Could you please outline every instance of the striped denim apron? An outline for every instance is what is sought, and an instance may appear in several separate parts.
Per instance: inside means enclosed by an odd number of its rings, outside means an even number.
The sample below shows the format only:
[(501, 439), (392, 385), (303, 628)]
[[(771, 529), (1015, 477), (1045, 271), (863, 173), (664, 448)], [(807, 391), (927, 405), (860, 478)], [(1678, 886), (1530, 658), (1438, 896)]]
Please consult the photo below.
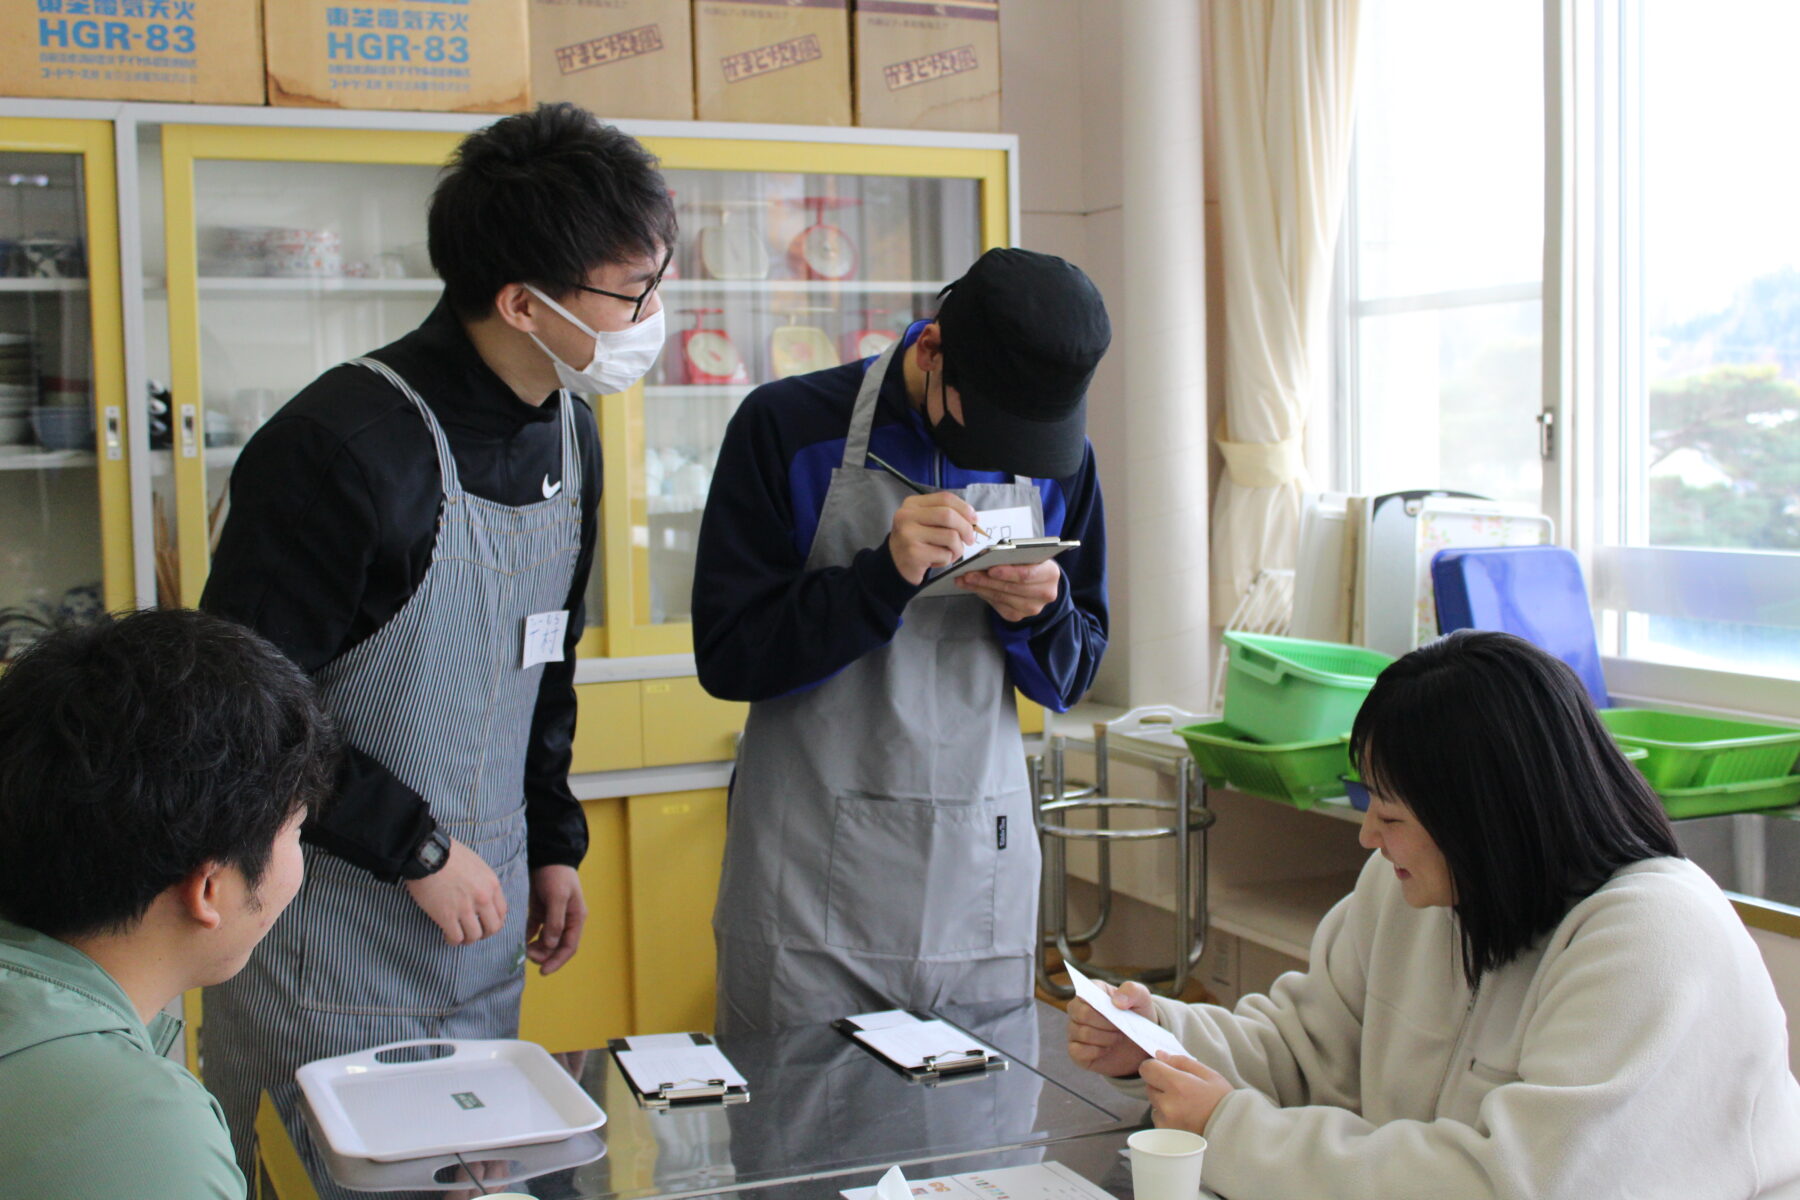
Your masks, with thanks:
[(386, 625), (317, 672), (315, 683), (346, 738), (424, 798), (440, 829), (480, 855), (499, 876), (509, 909), (504, 930), (470, 946), (452, 947), (408, 892), (309, 844), (305, 847), (306, 877), (297, 897), (234, 980), (205, 990), (201, 1037), (205, 1083), (222, 1103), (246, 1178), (253, 1179), (254, 1115), (260, 1092), (269, 1090), (292, 1134), (298, 1132), (296, 1067), (308, 1061), (398, 1040), (425, 1037), (485, 1038), (517, 1036), (529, 893), (523, 789), (524, 762), (543, 666), (521, 669), (526, 618), (566, 607), (581, 537), (581, 471), (572, 398), (561, 395), (562, 487), (554, 497), (515, 509), (463, 492), (448, 440), (434, 414), (414, 389), (384, 364), (364, 357), (354, 362), (385, 377), (417, 407), (435, 445), (443, 497), (431, 562), (416, 592)]

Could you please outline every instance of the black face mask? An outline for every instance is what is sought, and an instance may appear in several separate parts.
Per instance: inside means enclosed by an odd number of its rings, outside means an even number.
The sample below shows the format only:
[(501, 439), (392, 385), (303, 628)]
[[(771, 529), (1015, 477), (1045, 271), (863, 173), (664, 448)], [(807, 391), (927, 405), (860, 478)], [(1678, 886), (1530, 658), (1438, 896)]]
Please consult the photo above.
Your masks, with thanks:
[[(937, 446), (955, 466), (968, 471), (988, 471), (1001, 469), (989, 461), (966, 425), (949, 414), (946, 398), (943, 417), (935, 423), (929, 420), (929, 407), (927, 403), (927, 425)], [(929, 396), (931, 373), (926, 372), (926, 391)]]

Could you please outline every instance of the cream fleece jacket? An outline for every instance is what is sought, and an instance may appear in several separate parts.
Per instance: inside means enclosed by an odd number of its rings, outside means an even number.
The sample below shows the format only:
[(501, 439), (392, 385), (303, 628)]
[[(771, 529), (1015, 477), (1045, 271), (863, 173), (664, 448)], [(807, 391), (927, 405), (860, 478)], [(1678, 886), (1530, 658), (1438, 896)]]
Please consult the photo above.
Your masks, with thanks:
[(1352, 893), (1327, 913), (1314, 938), (1309, 971), (1281, 976), (1266, 995), (1247, 996), (1234, 1010), (1156, 999), (1156, 1015), (1198, 1059), (1223, 1073), (1234, 1086), (1208, 1122), (1204, 1183), (1231, 1200), (1289, 1200), (1300, 1195), (1350, 1198), (1697, 1198), (1800, 1197), (1800, 1085), (1789, 1071), (1784, 1016), (1760, 954), (1720, 890), (1703, 871), (1683, 859), (1655, 859), (1632, 865), (1574, 907), (1547, 939), (1483, 981), (1473, 1001), (1463, 980), (1450, 912), (1406, 906), (1391, 866), (1374, 854)]

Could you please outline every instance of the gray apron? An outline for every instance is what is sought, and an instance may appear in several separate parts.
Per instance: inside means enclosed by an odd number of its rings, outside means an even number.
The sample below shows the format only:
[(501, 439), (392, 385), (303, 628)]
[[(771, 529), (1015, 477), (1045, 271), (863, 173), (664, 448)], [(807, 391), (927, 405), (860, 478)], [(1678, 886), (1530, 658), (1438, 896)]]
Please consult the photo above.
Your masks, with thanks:
[[(1003, 650), (989, 625), (990, 606), (974, 595), (913, 600), (895, 637), (812, 689), (752, 704), (739, 750), (729, 809), (727, 842), (714, 925), (718, 949), (717, 1029), (729, 1033), (827, 1020), (877, 1008), (1020, 999), (1031, 995), (1039, 863), (1020, 733)], [(900, 482), (865, 465), (880, 386), (898, 343), (867, 369), (855, 404), (841, 466), (834, 471), (805, 570), (841, 568), (889, 534), (893, 515), (909, 492)], [(977, 509), (1029, 507), (1037, 534), (1044, 530), (1040, 495), (1028, 480), (972, 485), (958, 493)]]
[(385, 626), (320, 670), (314, 680), (347, 741), (372, 756), (425, 799), (440, 829), (478, 853), (500, 878), (509, 909), (504, 930), (474, 944), (452, 947), (403, 886), (379, 882), (361, 868), (307, 844), (305, 878), (297, 897), (234, 980), (205, 990), (201, 1032), (204, 1082), (222, 1103), (246, 1178), (253, 1179), (254, 1117), (260, 1091), (269, 1090), (298, 1145), (311, 1147), (300, 1135), (294, 1069), (308, 1061), (414, 1037), (488, 1038), (517, 1036), (529, 895), (523, 784), (525, 757), (543, 666), (521, 669), (526, 617), (566, 607), (581, 544), (581, 485), (574, 401), (561, 396), (562, 489), (556, 497), (515, 509), (463, 492), (448, 440), (429, 406), (402, 378), (374, 359), (354, 360), (390, 380), (415, 406), (432, 434), (444, 496), (431, 560), (417, 591)]

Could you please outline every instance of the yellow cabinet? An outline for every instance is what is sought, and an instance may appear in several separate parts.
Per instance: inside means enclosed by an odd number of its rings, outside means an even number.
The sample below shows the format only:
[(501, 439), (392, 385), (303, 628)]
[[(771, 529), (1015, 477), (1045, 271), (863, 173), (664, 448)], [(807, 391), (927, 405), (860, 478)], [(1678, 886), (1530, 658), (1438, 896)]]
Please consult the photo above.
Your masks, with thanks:
[(100, 120), (0, 119), (0, 564), (0, 668), (50, 626), (89, 619), (135, 602), (119, 247), (112, 126)]
[(722, 789), (634, 797), (629, 801), (631, 924), (634, 945), (632, 987), (636, 1033), (710, 1031), (713, 1026), (715, 958), (711, 919), (717, 892), (725, 840), (726, 791)]
[(573, 741), (571, 772), (576, 774), (637, 768), (644, 765), (641, 683), (635, 681), (578, 685), (576, 689), (578, 708), (577, 722)]
[(555, 1052), (603, 1046), (608, 1038), (638, 1033), (711, 1030), (713, 1009), (714, 955), (710, 922), (723, 853), (726, 796), (723, 789), (587, 801), (591, 849), (580, 870), (589, 913), (580, 951), (573, 960), (548, 978), (529, 966), (520, 1035)]
[(718, 700), (707, 694), (694, 676), (643, 681), (644, 765), (649, 766), (728, 761), (735, 758), (737, 735), (741, 732), (748, 712), (748, 704)]
[(521, 1038), (539, 1043), (554, 1052), (592, 1048), (633, 1029), (633, 1008), (629, 983), (633, 943), (629, 924), (630, 890), (627, 800), (620, 798), (584, 802), (589, 828), (590, 847), (579, 871), (588, 912), (579, 953), (554, 974), (542, 977), (535, 965), (528, 964), (521, 1022)]

